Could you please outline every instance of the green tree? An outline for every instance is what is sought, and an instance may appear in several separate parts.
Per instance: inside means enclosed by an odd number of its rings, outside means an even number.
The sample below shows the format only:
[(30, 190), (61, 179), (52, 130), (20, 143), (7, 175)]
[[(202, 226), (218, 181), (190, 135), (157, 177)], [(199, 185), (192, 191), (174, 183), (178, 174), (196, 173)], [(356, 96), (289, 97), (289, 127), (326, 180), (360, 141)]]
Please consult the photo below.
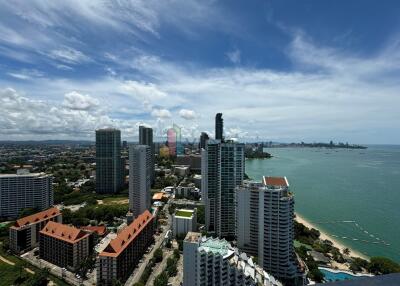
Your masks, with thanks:
[(161, 248), (158, 248), (154, 253), (153, 257), (156, 263), (158, 263), (162, 261), (163, 259), (163, 252)]
[(378, 274), (386, 274), (400, 272), (400, 265), (397, 263), (388, 258), (382, 257), (372, 257), (369, 264), (367, 268), (371, 273)]
[(167, 286), (168, 282), (168, 277), (166, 273), (164, 271), (163, 273), (157, 276), (154, 281), (154, 286)]

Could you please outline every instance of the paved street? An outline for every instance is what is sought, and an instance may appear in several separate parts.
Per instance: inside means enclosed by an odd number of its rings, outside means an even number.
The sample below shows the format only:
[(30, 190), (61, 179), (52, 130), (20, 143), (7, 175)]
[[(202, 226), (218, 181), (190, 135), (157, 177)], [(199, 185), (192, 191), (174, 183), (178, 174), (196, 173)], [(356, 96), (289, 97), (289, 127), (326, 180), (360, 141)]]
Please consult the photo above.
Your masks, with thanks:
[(154, 267), (152, 272), (146, 284), (146, 286), (152, 286), (154, 282), (154, 279), (163, 272), (167, 264), (167, 262), (168, 258), (172, 256), (173, 252), (172, 250), (168, 250), (163, 252), (163, 260)]
[(61, 267), (50, 263), (34, 255), (35, 249), (21, 255), (22, 259), (37, 267), (41, 269), (44, 268), (49, 268), (50, 273), (60, 278), (64, 278), (67, 282), (73, 285), (82, 285), (89, 286), (96, 285), (95, 279), (96, 277), (96, 270), (89, 274), (89, 279), (84, 281), (75, 277), (74, 273), (67, 271), (63, 271)]

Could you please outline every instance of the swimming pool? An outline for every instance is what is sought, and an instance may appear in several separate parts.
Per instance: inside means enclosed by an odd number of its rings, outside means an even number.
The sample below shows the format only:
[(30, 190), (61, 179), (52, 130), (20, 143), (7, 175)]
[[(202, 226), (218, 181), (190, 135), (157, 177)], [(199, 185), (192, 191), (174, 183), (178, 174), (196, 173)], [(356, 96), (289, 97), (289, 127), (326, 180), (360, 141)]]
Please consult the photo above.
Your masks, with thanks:
[(349, 272), (345, 271), (334, 270), (329, 268), (319, 267), (319, 269), (324, 275), (324, 280), (328, 282), (335, 281), (347, 280), (360, 278), (361, 277), (369, 277), (372, 275), (362, 274), (353, 274)]

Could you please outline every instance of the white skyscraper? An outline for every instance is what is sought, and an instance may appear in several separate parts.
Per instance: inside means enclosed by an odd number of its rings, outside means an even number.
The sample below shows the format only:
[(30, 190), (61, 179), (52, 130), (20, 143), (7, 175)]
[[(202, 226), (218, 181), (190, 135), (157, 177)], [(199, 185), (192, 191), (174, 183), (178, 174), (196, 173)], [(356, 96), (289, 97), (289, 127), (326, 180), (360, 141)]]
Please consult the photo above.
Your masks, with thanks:
[(151, 203), (151, 196), (150, 192), (151, 182), (151, 165), (152, 161), (151, 152), (151, 148), (146, 145), (132, 145), (129, 149), (129, 207), (134, 216), (137, 217), (145, 211), (150, 209)]
[(231, 238), (235, 238), (235, 187), (239, 185), (243, 182), (244, 174), (244, 144), (240, 144), (232, 141), (221, 142), (218, 140), (209, 140), (206, 146), (202, 151), (202, 196), (205, 206), (206, 229), (210, 232), (214, 232), (220, 237)]
[(189, 232), (184, 240), (183, 255), (183, 286), (215, 285), (226, 286), (257, 286), (261, 285), (266, 286), (281, 286), (282, 284), (260, 267), (254, 264), (253, 260), (244, 253), (240, 253), (237, 248), (232, 247), (229, 242), (223, 239), (202, 237), (200, 233), (193, 232)]
[(304, 266), (295, 253), (293, 244), (294, 236), (294, 199), (293, 195), (289, 190), (289, 184), (286, 177), (263, 177), (263, 183), (246, 181), (236, 189), (237, 219), (237, 240), (238, 248), (250, 254), (258, 257), (258, 262), (261, 267), (282, 281), (288, 282), (293, 285), (303, 285), (304, 281)]
[(53, 185), (52, 187), (53, 177), (44, 173), (30, 173), (26, 170), (17, 170), (17, 174), (0, 174), (0, 217), (9, 218), (16, 218), (24, 208), (35, 208), (41, 211), (47, 209), (53, 205)]

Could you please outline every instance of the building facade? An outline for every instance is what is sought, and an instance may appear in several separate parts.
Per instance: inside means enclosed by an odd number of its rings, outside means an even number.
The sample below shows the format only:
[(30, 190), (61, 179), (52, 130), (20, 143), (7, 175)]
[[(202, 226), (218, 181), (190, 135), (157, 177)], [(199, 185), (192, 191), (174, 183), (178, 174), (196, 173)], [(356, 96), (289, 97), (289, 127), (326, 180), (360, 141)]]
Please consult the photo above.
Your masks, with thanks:
[(131, 145), (129, 152), (129, 206), (130, 210), (136, 218), (146, 210), (149, 210), (151, 206), (151, 194), (150, 190), (151, 186), (151, 164), (152, 160), (151, 155), (151, 150), (149, 146), (145, 145)]
[(154, 229), (153, 217), (147, 209), (145, 212), (136, 218), (133, 222), (120, 232), (116, 238), (110, 241), (107, 247), (99, 255), (96, 263), (97, 271), (97, 285), (112, 285), (117, 281), (124, 283), (128, 278), (149, 246), (153, 243), (154, 239), (153, 235)]
[(39, 245), (40, 258), (45, 260), (60, 267), (66, 268), (76, 272), (80, 265), (90, 254), (89, 240), (90, 235), (84, 231), (76, 228), (51, 221), (49, 221), (43, 229), (39, 233), (40, 240)]
[(217, 113), (215, 119), (215, 139), (220, 141), (223, 142), (223, 122), (222, 113)]
[(62, 216), (60, 211), (57, 208), (53, 207), (49, 209), (29, 216), (18, 219), (13, 226), (9, 228), (9, 238), (10, 248), (14, 253), (18, 254), (25, 251), (35, 248), (39, 243), (39, 233), (49, 221), (57, 222), (62, 224)]
[(258, 262), (261, 267), (279, 279), (293, 285), (303, 285), (305, 276), (305, 267), (295, 253), (293, 244), (294, 238), (294, 199), (293, 195), (289, 190), (289, 184), (286, 177), (263, 177), (263, 182), (251, 182), (247, 181), (237, 188), (236, 192), (237, 214), (237, 240), (238, 248), (250, 254), (258, 257)]
[(190, 210), (192, 209), (178, 209), (173, 216), (173, 233), (174, 237), (178, 236), (185, 235), (189, 232), (195, 232), (197, 229), (197, 211), (196, 209)]
[(282, 284), (253, 262), (252, 258), (250, 258), (244, 253), (240, 253), (237, 248), (233, 248), (226, 240), (202, 237), (200, 233), (189, 232), (184, 240), (183, 253), (183, 286), (190, 286), (210, 285), (223, 286), (240, 286), (249, 285), (256, 286), (260, 285), (269, 286), (282, 286)]
[(204, 149), (206, 148), (207, 140), (209, 140), (209, 137), (207, 133), (205, 132), (201, 132), (200, 138), (199, 141), (199, 149), (202, 150), (200, 149)]
[(205, 150), (202, 150), (202, 183), (201, 187), (202, 195), (202, 199), (205, 204), (206, 229), (210, 232), (214, 232), (220, 237), (231, 239), (235, 238), (235, 188), (243, 182), (245, 169), (244, 158), (244, 144), (232, 142), (226, 142), (222, 143), (217, 140), (209, 140)]
[(155, 166), (154, 168), (155, 162), (155, 146), (153, 140), (153, 129), (148, 127), (143, 126), (139, 126), (139, 145), (146, 145), (150, 147), (151, 151), (151, 159), (152, 157), (151, 166), (151, 183), (153, 183), (155, 178), (155, 170), (154, 172)]
[(0, 217), (5, 218), (17, 218), (20, 212), (25, 208), (34, 208), (41, 211), (50, 208), (53, 204), (53, 189), (52, 184), (53, 180), (53, 176), (43, 173), (30, 173), (25, 170), (18, 170), (16, 174), (0, 174)]
[(124, 182), (124, 162), (121, 156), (121, 134), (120, 130), (110, 128), (102, 129), (96, 130), (96, 193), (117, 193), (122, 189)]

